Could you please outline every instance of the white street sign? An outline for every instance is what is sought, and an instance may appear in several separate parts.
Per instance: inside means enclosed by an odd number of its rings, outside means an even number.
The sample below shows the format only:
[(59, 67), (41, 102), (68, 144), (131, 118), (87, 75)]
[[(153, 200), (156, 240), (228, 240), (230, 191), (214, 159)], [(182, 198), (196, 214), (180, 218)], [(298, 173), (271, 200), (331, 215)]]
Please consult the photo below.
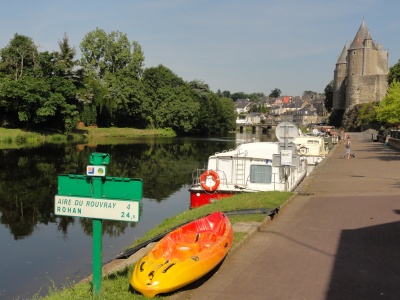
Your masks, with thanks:
[(123, 221), (139, 222), (139, 201), (104, 199), (80, 197), (65, 196), (55, 195), (55, 207), (54, 211), (56, 215), (60, 215), (78, 217), (83, 217), (97, 219), (103, 219)]
[(290, 166), (292, 163), (292, 151), (290, 150), (281, 150), (281, 165), (284, 166)]

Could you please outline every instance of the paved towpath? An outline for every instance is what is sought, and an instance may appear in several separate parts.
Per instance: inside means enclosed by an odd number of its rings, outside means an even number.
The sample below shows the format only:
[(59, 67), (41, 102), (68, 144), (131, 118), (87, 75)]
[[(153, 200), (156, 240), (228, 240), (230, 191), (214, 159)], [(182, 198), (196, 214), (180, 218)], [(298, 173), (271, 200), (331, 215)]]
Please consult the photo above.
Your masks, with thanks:
[(349, 160), (341, 158), (345, 153), (344, 145), (337, 145), (333, 152), (309, 175), (297, 190), (297, 195), (283, 208), (275, 219), (258, 227), (257, 231), (250, 236), (243, 245), (228, 255), (218, 270), (203, 283), (188, 287), (172, 296), (172, 300), (223, 299), (307, 299), (312, 300), (333, 299), (400, 299), (400, 152), (394, 150), (371, 140), (371, 135), (351, 134), (353, 151), (357, 157)]

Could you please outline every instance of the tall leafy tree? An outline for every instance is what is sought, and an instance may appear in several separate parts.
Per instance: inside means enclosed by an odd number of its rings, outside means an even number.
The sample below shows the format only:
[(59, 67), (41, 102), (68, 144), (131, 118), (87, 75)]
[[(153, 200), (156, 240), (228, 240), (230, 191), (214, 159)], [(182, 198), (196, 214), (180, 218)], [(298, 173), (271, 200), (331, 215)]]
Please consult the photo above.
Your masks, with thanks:
[(332, 111), (333, 103), (333, 79), (325, 88), (324, 92), (325, 94), (324, 105), (328, 112), (330, 112)]
[(22, 35), (16, 33), (13, 38), (7, 46), (0, 51), (1, 61), (1, 71), (11, 76), (14, 80), (18, 80), (27, 72), (34, 69), (36, 65), (38, 57), (38, 52), (37, 48), (32, 39), (26, 36)]
[[(109, 126), (109, 125), (130, 126), (139, 123), (142, 110), (141, 107), (143, 96), (140, 80), (143, 73), (144, 61), (144, 56), (140, 45), (136, 41), (131, 44), (126, 35), (118, 31), (114, 31), (108, 34), (102, 29), (96, 28), (96, 30), (88, 33), (84, 38), (80, 45), (82, 53), (81, 65), (91, 74), (94, 79), (90, 79), (86, 84), (84, 89), (80, 88), (80, 97), (85, 103), (85, 105), (95, 105), (97, 109), (98, 121), (98, 125)], [(90, 111), (86, 107), (85, 111)]]
[(191, 134), (208, 135), (222, 134), (232, 129), (232, 124), (235, 123), (234, 105), (232, 99), (228, 98), (221, 98), (216, 94), (209, 90), (208, 85), (199, 81), (191, 81), (190, 85), (194, 93), (195, 97), (199, 103), (200, 107), (198, 114), (198, 122), (196, 127), (192, 130)]
[(386, 96), (382, 100), (376, 108), (377, 120), (382, 123), (390, 124), (391, 125), (395, 125), (400, 123), (400, 83), (395, 78), (390, 85)]
[[(2, 109), (7, 115), (6, 119), (11, 121), (14, 126), (24, 127), (32, 129), (45, 128), (55, 128), (61, 131), (68, 131), (75, 127), (77, 110), (76, 109), (75, 88), (71, 81), (66, 77), (64, 77), (63, 67), (58, 62), (59, 53), (55, 52), (37, 52), (36, 46), (30, 38), (16, 34), (14, 38), (7, 47), (1, 50), (3, 62), (9, 67), (1, 70), (8, 72), (12, 69), (13, 70), (9, 75), (10, 80), (4, 80), (0, 87), (0, 93), (2, 100)], [(9, 61), (19, 61), (19, 63), (14, 65)]]
[[(75, 106), (66, 104), (65, 95), (69, 94), (72, 98), (75, 90), (71, 83), (68, 87), (68, 82), (63, 81), (60, 83), (58, 77), (51, 81), (44, 78), (37, 78), (25, 76), (17, 81), (8, 81), (3, 83), (0, 92), (3, 99), (8, 103), (7, 108), (8, 112), (16, 114), (21, 125), (30, 129), (43, 127), (52, 128), (57, 127), (62, 130), (66, 129), (65, 124), (59, 124), (58, 121), (62, 120), (67, 122), (67, 128), (70, 129), (70, 124), (71, 117), (75, 114), (74, 110)], [(61, 118), (57, 118), (57, 115), (64, 116)]]
[(222, 92), (222, 97), (227, 98), (231, 98), (231, 94), (230, 91), (225, 90), (225, 91)]
[(87, 69), (91, 73), (90, 75), (100, 79), (104, 76), (107, 67), (106, 58), (107, 54), (108, 36), (106, 32), (102, 29), (96, 28), (97, 29), (86, 34), (84, 38), (80, 44), (80, 48), (82, 55), (80, 64)]
[(114, 105), (113, 123), (117, 126), (126, 127), (137, 127), (142, 128), (144, 125), (142, 119), (142, 103), (144, 96), (143, 87), (141, 81), (137, 78), (137, 74), (133, 72), (133, 68), (120, 71), (116, 74), (111, 74), (107, 77), (109, 96)]
[(183, 84), (176, 88), (169, 86), (160, 89), (157, 94), (157, 98), (161, 100), (160, 103), (155, 112), (155, 119), (158, 126), (162, 128), (171, 128), (180, 135), (190, 133), (197, 124), (197, 115), (200, 104), (193, 99), (189, 86), (187, 84)]
[(131, 58), (125, 67), (118, 70), (114, 73), (108, 73), (106, 79), (108, 83), (110, 94), (110, 98), (114, 105), (115, 112), (113, 117), (115, 125), (124, 127), (129, 126), (144, 127), (144, 123), (142, 120), (142, 103), (144, 96), (143, 87), (140, 80), (143, 74), (144, 60), (144, 55), (141, 47), (137, 41), (132, 43), (133, 50), (131, 53)]
[[(237, 101), (239, 99), (244, 99), (249, 98), (246, 96), (248, 95), (243, 92), (237, 92), (232, 94), (231, 93), (231, 98), (235, 101)], [(227, 95), (223, 92), (224, 97), (227, 97)]]
[(103, 79), (107, 73), (115, 74), (119, 70), (126, 68), (132, 61), (131, 45), (126, 35), (118, 31), (113, 31), (108, 35), (103, 29), (95, 28), (97, 29), (86, 34), (80, 45), (81, 53), (82, 51), (81, 65), (86, 68), (99, 79)]
[(218, 101), (220, 101), (221, 107), (221, 133), (226, 133), (226, 132), (234, 130), (236, 127), (236, 116), (235, 107), (234, 103), (231, 98), (222, 98)]
[(281, 93), (281, 90), (277, 88), (274, 89), (270, 91), (272, 92), (269, 94), (269, 97), (275, 98), (280, 97)]
[(77, 64), (74, 60), (74, 59), (76, 55), (76, 51), (75, 47), (70, 47), (68, 36), (65, 32), (62, 40), (58, 42), (59, 48), (60, 49), (58, 57), (58, 64), (66, 67), (65, 68), (65, 69), (70, 70)]
[(162, 65), (145, 69), (142, 78), (142, 82), (144, 90), (145, 96), (143, 100), (142, 107), (143, 118), (145, 121), (148, 127), (160, 128), (160, 124), (156, 123), (161, 119), (156, 117), (156, 113), (157, 109), (160, 105), (163, 100), (162, 94), (160, 93), (165, 93), (166, 88), (172, 88), (170, 89), (178, 88), (185, 84), (184, 80), (178, 76), (169, 69)]
[(390, 67), (388, 76), (388, 80), (389, 86), (395, 79), (398, 82), (400, 82), (400, 59), (396, 64), (391, 67)]
[(364, 103), (360, 105), (358, 118), (357, 119), (357, 126), (361, 127), (365, 125), (370, 126), (371, 124), (375, 124), (377, 123), (376, 118), (377, 114), (376, 113), (376, 107), (379, 105), (378, 102), (370, 102), (368, 103)]

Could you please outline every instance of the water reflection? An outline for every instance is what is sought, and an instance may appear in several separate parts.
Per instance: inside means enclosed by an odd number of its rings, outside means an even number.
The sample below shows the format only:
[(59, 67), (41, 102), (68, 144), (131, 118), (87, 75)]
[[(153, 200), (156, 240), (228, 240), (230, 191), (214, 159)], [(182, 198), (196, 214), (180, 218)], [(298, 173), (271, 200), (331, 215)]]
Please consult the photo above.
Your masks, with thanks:
[[(235, 142), (226, 139), (218, 141), (187, 139), (143, 139), (134, 144), (108, 145), (77, 145), (64, 147), (44, 146), (37, 148), (0, 151), (0, 188), (2, 192), (0, 198), (1, 224), (6, 225), (16, 240), (31, 235), (35, 227), (39, 223), (57, 222), (60, 231), (67, 235), (68, 226), (74, 223), (74, 218), (64, 217), (56, 217), (53, 212), (54, 196), (57, 192), (57, 174), (84, 174), (88, 165), (89, 155), (94, 152), (101, 152), (110, 153), (111, 160), (108, 169), (108, 174), (112, 176), (136, 178), (142, 178), (144, 183), (144, 197), (158, 201), (163, 201), (183, 186), (191, 183), (191, 171), (205, 163), (209, 154)], [(127, 223), (121, 222), (104, 221), (104, 232), (110, 235), (117, 236), (122, 233)], [(80, 219), (80, 223), (84, 232), (91, 235), (91, 220)]]

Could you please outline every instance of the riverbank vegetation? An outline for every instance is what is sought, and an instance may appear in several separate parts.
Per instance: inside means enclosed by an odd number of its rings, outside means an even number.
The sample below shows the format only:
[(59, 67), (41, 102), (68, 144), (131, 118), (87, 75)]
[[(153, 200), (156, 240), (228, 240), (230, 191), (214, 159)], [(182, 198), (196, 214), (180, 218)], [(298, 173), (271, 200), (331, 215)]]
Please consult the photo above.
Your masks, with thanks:
[(118, 128), (114, 127), (108, 128), (84, 127), (80, 127), (67, 134), (57, 133), (46, 131), (29, 131), (18, 129), (8, 129), (0, 127), (0, 149), (15, 149), (27, 147), (36, 147), (46, 143), (60, 144), (71, 143), (83, 143), (100, 141), (103, 143), (121, 142), (120, 137), (127, 141), (132, 138), (153, 137), (172, 137), (176, 136), (175, 132), (170, 128), (162, 129), (146, 129), (124, 128)]
[[(157, 227), (151, 230), (140, 239), (135, 242), (132, 247), (168, 231), (168, 230), (186, 222), (202, 217), (215, 211), (222, 211), (226, 212), (244, 209), (252, 209), (271, 208), (271, 209), (279, 207), (291, 197), (292, 193), (286, 192), (260, 192), (258, 193), (245, 193), (217, 201), (212, 204), (186, 211), (174, 217), (166, 219)], [(134, 293), (129, 289), (130, 283), (130, 279), (134, 266), (132, 265), (102, 279), (102, 289), (99, 299), (130, 299), (148, 299), (138, 293)], [(89, 299), (93, 298), (91, 289), (92, 287), (90, 282), (86, 282), (62, 289), (55, 287), (50, 287), (49, 295), (43, 299), (49, 300), (62, 300)], [(232, 224), (240, 222), (262, 222), (267, 216), (262, 213), (257, 213), (253, 214), (235, 215), (229, 217)], [(235, 231), (233, 247), (235, 247), (239, 242), (245, 238), (246, 234)], [(170, 296), (156, 296), (155, 299), (168, 299)], [(42, 299), (37, 296), (33, 299)]]
[(178, 135), (220, 135), (234, 129), (236, 116), (232, 99), (212, 92), (207, 84), (199, 80), (186, 81), (161, 64), (156, 67), (144, 68), (145, 54), (137, 41), (130, 42), (125, 34), (115, 31), (108, 33), (99, 28), (87, 33), (80, 44), (81, 58), (76, 60), (76, 48), (70, 45), (67, 34), (59, 43), (59, 51), (49, 52), (40, 52), (32, 39), (16, 33), (5, 48), (0, 49), (0, 127), (26, 129), (32, 131), (54, 130), (60, 133), (73, 133), (77, 124), (105, 128), (118, 127), (122, 128), (155, 129), (169, 128)]

